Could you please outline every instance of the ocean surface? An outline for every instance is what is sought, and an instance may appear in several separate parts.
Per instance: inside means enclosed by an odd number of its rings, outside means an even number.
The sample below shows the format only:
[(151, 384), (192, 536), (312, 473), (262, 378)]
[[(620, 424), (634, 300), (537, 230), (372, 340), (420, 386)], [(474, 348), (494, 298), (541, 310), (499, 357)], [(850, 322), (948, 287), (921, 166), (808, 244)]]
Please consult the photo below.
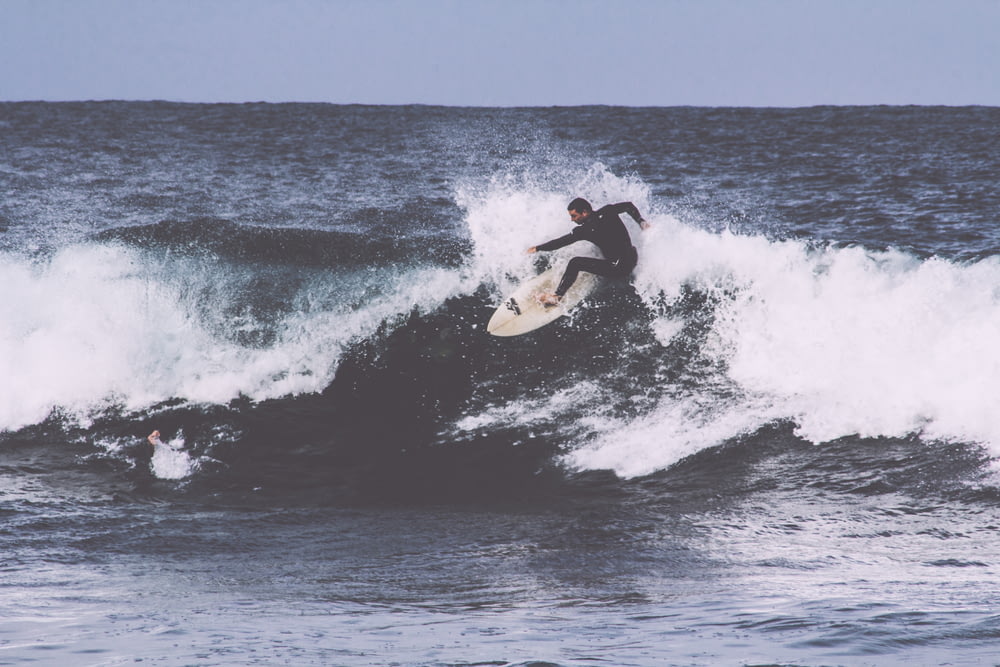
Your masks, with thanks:
[[(745, 109), (579, 107), (522, 109), (87, 102), (0, 105), (0, 665), (343, 665), (347, 666), (1000, 665), (1000, 109), (900, 107)], [(580, 195), (596, 205), (632, 200), (653, 226), (643, 232), (625, 216), (641, 258), (632, 281), (607, 281), (574, 313), (530, 335), (503, 339), (485, 333), (488, 317), (520, 280), (591, 249), (585, 243), (529, 257), (523, 250), (570, 231), (567, 203)], [(156, 428), (164, 442), (154, 449), (145, 438)]]

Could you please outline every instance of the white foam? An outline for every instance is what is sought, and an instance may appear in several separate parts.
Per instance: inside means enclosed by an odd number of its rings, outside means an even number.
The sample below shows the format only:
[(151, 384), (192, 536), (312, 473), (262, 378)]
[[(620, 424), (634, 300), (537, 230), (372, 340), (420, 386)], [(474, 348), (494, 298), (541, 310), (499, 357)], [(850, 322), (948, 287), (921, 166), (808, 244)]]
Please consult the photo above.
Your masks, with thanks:
[[(691, 389), (664, 392), (659, 404), (638, 420), (595, 419), (592, 435), (565, 458), (574, 468), (610, 468), (627, 477), (661, 469), (696, 451), (719, 444), (777, 419), (793, 420), (801, 437), (819, 443), (850, 435), (899, 437), (914, 434), (927, 438), (983, 443), (1000, 456), (1000, 417), (994, 407), (1000, 386), (1000, 286), (1000, 258), (965, 265), (936, 258), (922, 260), (898, 250), (871, 251), (860, 248), (815, 248), (805, 242), (705, 231), (654, 210), (644, 184), (617, 177), (598, 165), (581, 176), (547, 186), (522, 178), (494, 178), (488, 186), (460, 193), (476, 251), (474, 273), (506, 292), (512, 280), (532, 273), (531, 259), (523, 255), (524, 247), (566, 233), (566, 198), (581, 194), (596, 204), (632, 199), (654, 225), (645, 234), (630, 229), (641, 253), (634, 285), (655, 313), (682, 296), (685, 286), (710, 295), (715, 318), (701, 352), (722, 375), (702, 379)], [(683, 321), (663, 314), (653, 324), (653, 331), (665, 345), (683, 330)], [(478, 418), (508, 420), (529, 406), (497, 406)], [(577, 255), (580, 243), (563, 251)], [(730, 385), (731, 391), (716, 392), (719, 385)]]
[[(584, 381), (572, 386), (544, 396), (521, 399), (490, 407), (476, 414), (464, 417), (455, 423), (455, 433), (459, 434), (515, 426), (533, 426), (542, 425), (565, 413), (578, 410), (580, 405), (595, 402), (595, 398), (602, 396), (600, 388), (592, 382)], [(600, 414), (591, 412), (583, 421), (595, 426), (607, 422)]]
[(157, 438), (150, 464), (151, 470), (156, 477), (166, 480), (179, 480), (188, 477), (195, 469), (196, 463), (184, 449), (185, 443), (183, 435), (180, 435), (164, 443)]
[(672, 399), (663, 400), (652, 413), (632, 422), (607, 422), (601, 425), (598, 436), (564, 456), (562, 461), (573, 469), (611, 469), (623, 477), (635, 477), (649, 474), (665, 468), (701, 450), (718, 445), (738, 435), (752, 432), (783, 415), (767, 406), (753, 403), (731, 404), (715, 401), (708, 405), (699, 403), (698, 396), (682, 400)]
[(1000, 329), (1000, 307), (996, 285), (1000, 283), (1000, 263), (994, 259), (967, 267), (933, 259), (922, 262), (898, 252), (868, 253), (860, 249), (830, 250), (785, 268), (785, 277), (764, 274), (735, 303), (729, 331), (722, 332), (732, 343), (731, 374), (741, 385), (782, 398), (800, 425), (799, 434), (813, 441), (825, 441), (844, 435), (899, 436), (917, 432), (932, 437), (986, 442), (1000, 446), (1000, 420), (992, 413), (990, 397), (1000, 388), (1000, 351), (992, 340)]
[[(1000, 454), (1000, 419), (993, 408), (1000, 383), (1000, 349), (994, 344), (1000, 321), (1000, 261), (994, 258), (968, 266), (937, 259), (922, 260), (898, 251), (873, 252), (858, 248), (812, 250), (802, 242), (710, 233), (669, 222), (650, 235), (636, 285), (652, 305), (659, 297), (676, 298), (682, 284), (713, 293), (720, 303), (705, 352), (726, 370), (725, 376), (744, 396), (742, 405), (717, 400), (702, 412), (703, 397), (693, 396), (679, 402), (673, 396), (639, 422), (606, 430), (568, 459), (575, 467), (609, 467), (624, 475), (647, 474), (701, 448), (718, 444), (773, 419), (793, 419), (799, 436), (818, 443), (849, 435), (899, 437), (910, 435), (987, 444)], [(653, 325), (665, 344), (680, 328), (662, 320)], [(700, 405), (697, 419), (688, 415), (692, 404)]]
[[(196, 403), (225, 403), (242, 395), (257, 400), (322, 390), (331, 380), (344, 345), (354, 337), (371, 333), (385, 318), (422, 306), (431, 307), (464, 287), (453, 271), (434, 269), (364, 276), (305, 286), (293, 311), (276, 324), (277, 341), (264, 347), (246, 347), (233, 342), (230, 331), (216, 331), (199, 316), (203, 289), (225, 290), (224, 266), (196, 267), (177, 260), (150, 266), (147, 253), (117, 245), (79, 245), (65, 248), (43, 263), (12, 255), (0, 254), (0, 283), (4, 290), (0, 313), (0, 430), (11, 430), (42, 421), (55, 409), (84, 423), (96, 412), (113, 405), (136, 411), (175, 397)], [(369, 296), (373, 282), (382, 290)], [(233, 329), (241, 322), (223, 322)]]

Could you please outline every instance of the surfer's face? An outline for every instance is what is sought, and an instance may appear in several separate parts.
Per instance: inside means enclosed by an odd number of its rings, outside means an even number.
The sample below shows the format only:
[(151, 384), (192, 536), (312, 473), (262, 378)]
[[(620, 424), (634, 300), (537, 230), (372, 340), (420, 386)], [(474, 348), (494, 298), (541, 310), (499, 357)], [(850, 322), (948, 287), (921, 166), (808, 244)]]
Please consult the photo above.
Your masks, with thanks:
[(573, 209), (569, 209), (569, 215), (572, 221), (577, 224), (582, 224), (588, 215), (588, 212), (580, 212)]

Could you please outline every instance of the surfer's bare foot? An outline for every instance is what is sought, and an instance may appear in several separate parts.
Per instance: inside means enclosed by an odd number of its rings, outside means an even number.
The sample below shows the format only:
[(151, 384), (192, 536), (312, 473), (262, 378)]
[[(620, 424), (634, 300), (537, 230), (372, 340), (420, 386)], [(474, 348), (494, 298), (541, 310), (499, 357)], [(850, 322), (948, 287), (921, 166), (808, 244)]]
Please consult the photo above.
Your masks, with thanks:
[(538, 295), (537, 300), (543, 305), (547, 307), (552, 307), (558, 305), (560, 301), (560, 297), (556, 294), (552, 293), (543, 293)]

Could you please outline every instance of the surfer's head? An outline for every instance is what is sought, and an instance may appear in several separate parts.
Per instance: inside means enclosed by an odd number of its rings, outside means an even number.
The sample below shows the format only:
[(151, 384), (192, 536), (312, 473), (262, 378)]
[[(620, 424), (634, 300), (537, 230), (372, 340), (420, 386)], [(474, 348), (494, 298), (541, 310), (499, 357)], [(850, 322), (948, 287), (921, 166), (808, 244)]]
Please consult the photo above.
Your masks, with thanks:
[(585, 199), (581, 198), (576, 198), (568, 205), (568, 209), (571, 219), (574, 223), (581, 224), (593, 211), (592, 205)]

